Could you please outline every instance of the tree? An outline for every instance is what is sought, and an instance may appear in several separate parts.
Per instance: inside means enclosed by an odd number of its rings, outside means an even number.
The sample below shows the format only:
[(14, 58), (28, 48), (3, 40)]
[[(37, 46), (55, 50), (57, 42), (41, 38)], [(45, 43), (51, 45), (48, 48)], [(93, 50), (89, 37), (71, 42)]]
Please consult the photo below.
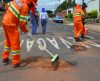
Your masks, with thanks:
[(93, 11), (87, 13), (90, 17), (91, 18), (95, 18), (93, 19), (97, 18), (98, 13), (97, 10), (91, 10)]
[(73, 0), (68, 0), (68, 2), (65, 1), (59, 5), (55, 11), (55, 13), (65, 10), (74, 6), (75, 5), (75, 1), (74, 0), (72, 1)]
[(53, 11), (49, 10), (46, 10), (46, 12), (47, 12), (49, 17), (53, 17), (54, 16)]
[(49, 14), (53, 14), (53, 11), (49, 10), (47, 10), (45, 11)]

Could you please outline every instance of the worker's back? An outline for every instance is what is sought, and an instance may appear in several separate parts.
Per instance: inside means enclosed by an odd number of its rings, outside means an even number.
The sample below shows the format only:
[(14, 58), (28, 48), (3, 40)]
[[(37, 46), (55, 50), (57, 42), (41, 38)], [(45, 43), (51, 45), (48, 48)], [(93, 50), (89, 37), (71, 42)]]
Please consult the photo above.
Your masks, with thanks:
[(74, 22), (82, 20), (82, 15), (84, 14), (82, 10), (80, 5), (77, 5), (75, 8), (75, 10), (73, 14), (74, 20)]
[[(2, 23), (7, 25), (10, 26), (15, 26), (13, 25), (18, 26), (20, 18), (20, 14), (24, 15), (23, 14), (23, 12), (21, 11), (24, 11), (25, 13), (25, 9), (26, 7), (26, 13), (28, 9), (28, 7), (26, 3), (20, 3), (20, 5), (15, 2), (15, 1), (16, 0), (12, 1), (6, 4), (6, 12), (3, 19)], [(24, 10), (23, 10), (23, 6), (24, 6)]]

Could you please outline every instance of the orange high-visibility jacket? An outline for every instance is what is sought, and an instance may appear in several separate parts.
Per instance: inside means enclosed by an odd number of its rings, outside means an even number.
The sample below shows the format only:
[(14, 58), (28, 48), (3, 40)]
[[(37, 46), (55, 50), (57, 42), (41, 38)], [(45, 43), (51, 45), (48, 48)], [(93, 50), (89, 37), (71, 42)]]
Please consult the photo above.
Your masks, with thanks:
[(81, 21), (82, 19), (82, 17), (84, 14), (83, 10), (82, 10), (80, 5), (77, 5), (75, 8), (75, 10), (73, 14), (74, 20), (74, 22)]
[(25, 3), (19, 3), (19, 5), (14, 1), (12, 1), (7, 4), (6, 5), (6, 14), (4, 16), (2, 23), (6, 25), (7, 26), (11, 26), (18, 27), (18, 25), (23, 32), (28, 32), (27, 28), (26, 27), (26, 22), (28, 11), (29, 10), (27, 4)]

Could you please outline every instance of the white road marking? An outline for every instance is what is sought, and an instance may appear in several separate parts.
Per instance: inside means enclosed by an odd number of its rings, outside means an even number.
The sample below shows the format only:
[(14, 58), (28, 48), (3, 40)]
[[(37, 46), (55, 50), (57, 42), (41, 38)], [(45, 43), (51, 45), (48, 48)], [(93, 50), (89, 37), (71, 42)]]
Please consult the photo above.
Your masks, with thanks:
[(98, 44), (86, 39), (86, 42), (93, 46), (98, 47), (100, 48), (100, 44)]
[(31, 40), (31, 41), (28, 39), (26, 39), (26, 45), (27, 51), (30, 51), (34, 43), (34, 40)]
[(92, 39), (96, 39), (93, 37), (88, 35), (85, 37), (88, 37)]
[[(88, 48), (92, 48), (88, 45), (84, 44), (85, 47)], [(84, 41), (83, 41), (83, 43), (88, 43)], [(73, 42), (75, 43), (75, 39)], [(80, 44), (82, 44), (81, 41)]]
[(99, 33), (92, 31), (88, 31), (95, 34), (97, 34)]
[(73, 39), (74, 41), (74, 38), (72, 37), (66, 37), (69, 39)]
[(1, 42), (0, 45), (1, 46), (5, 41), (5, 40)]
[[(38, 44), (41, 44), (44, 48), (47, 48), (47, 44), (46, 44), (46, 41), (49, 41), (51, 45), (53, 45), (56, 49), (60, 50), (61, 48), (59, 46), (58, 42), (56, 40), (54, 37), (53, 38), (45, 38), (44, 40), (43, 38), (38, 38), (36, 41), (33, 40), (30, 40), (28, 39), (26, 40), (26, 49), (27, 49), (27, 51), (30, 51), (34, 43), (34, 42), (37, 42)], [(60, 40), (67, 48), (70, 48), (70, 45), (73, 45), (75, 43), (75, 41), (73, 41), (74, 38), (73, 37), (65, 37), (69, 39), (69, 41), (66, 40), (64, 38), (61, 37), (59, 37)], [(86, 46), (86, 48), (91, 48), (91, 46), (94, 46), (100, 48), (100, 44), (98, 44), (86, 39), (85, 41), (84, 40), (82, 44), (84, 44)], [(40, 50), (45, 50), (43, 48), (42, 49), (40, 45), (37, 45)], [(21, 41), (21, 46), (22, 46), (22, 44), (23, 44), (24, 40)], [(4, 41), (1, 43), (0, 44), (2, 44)], [(70, 40), (72, 40), (70, 41)], [(72, 42), (71, 41), (72, 41)]]
[[(63, 44), (65, 44), (65, 45), (67, 48), (70, 48), (70, 46), (69, 45), (73, 45), (71, 43), (60, 37), (59, 38), (62, 41)], [(69, 45), (68, 44), (69, 44)]]
[(22, 46), (22, 45), (24, 41), (25, 40), (21, 40), (20, 46)]
[[(43, 38), (39, 38), (37, 41), (38, 45), (38, 47), (40, 50), (44, 50), (44, 47), (46, 50), (46, 43), (44, 39)], [(42, 44), (43, 48), (41, 46)], [(40, 44), (40, 45), (39, 46), (39, 44)]]
[(55, 38), (53, 37), (52, 39), (48, 38), (46, 38), (56, 49), (60, 49), (57, 42)]
[[(92, 39), (96, 39), (94, 37), (87, 35), (85, 36), (88, 37)], [(74, 32), (74, 30), (71, 31)]]

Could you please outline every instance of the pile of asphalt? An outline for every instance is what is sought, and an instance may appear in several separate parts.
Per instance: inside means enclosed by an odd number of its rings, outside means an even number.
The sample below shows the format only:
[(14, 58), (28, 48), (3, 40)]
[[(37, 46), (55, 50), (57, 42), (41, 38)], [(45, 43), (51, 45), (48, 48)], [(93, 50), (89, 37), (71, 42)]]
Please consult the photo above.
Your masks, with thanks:
[(52, 63), (49, 58), (37, 58), (39, 59), (35, 59), (35, 61), (33, 61), (27, 65), (30, 66), (28, 67), (34, 68), (48, 70), (52, 71), (55, 70), (68, 70), (72, 69), (73, 66), (74, 65), (69, 62), (63, 60), (59, 60), (58, 65), (57, 63), (56, 67), (52, 65)]

